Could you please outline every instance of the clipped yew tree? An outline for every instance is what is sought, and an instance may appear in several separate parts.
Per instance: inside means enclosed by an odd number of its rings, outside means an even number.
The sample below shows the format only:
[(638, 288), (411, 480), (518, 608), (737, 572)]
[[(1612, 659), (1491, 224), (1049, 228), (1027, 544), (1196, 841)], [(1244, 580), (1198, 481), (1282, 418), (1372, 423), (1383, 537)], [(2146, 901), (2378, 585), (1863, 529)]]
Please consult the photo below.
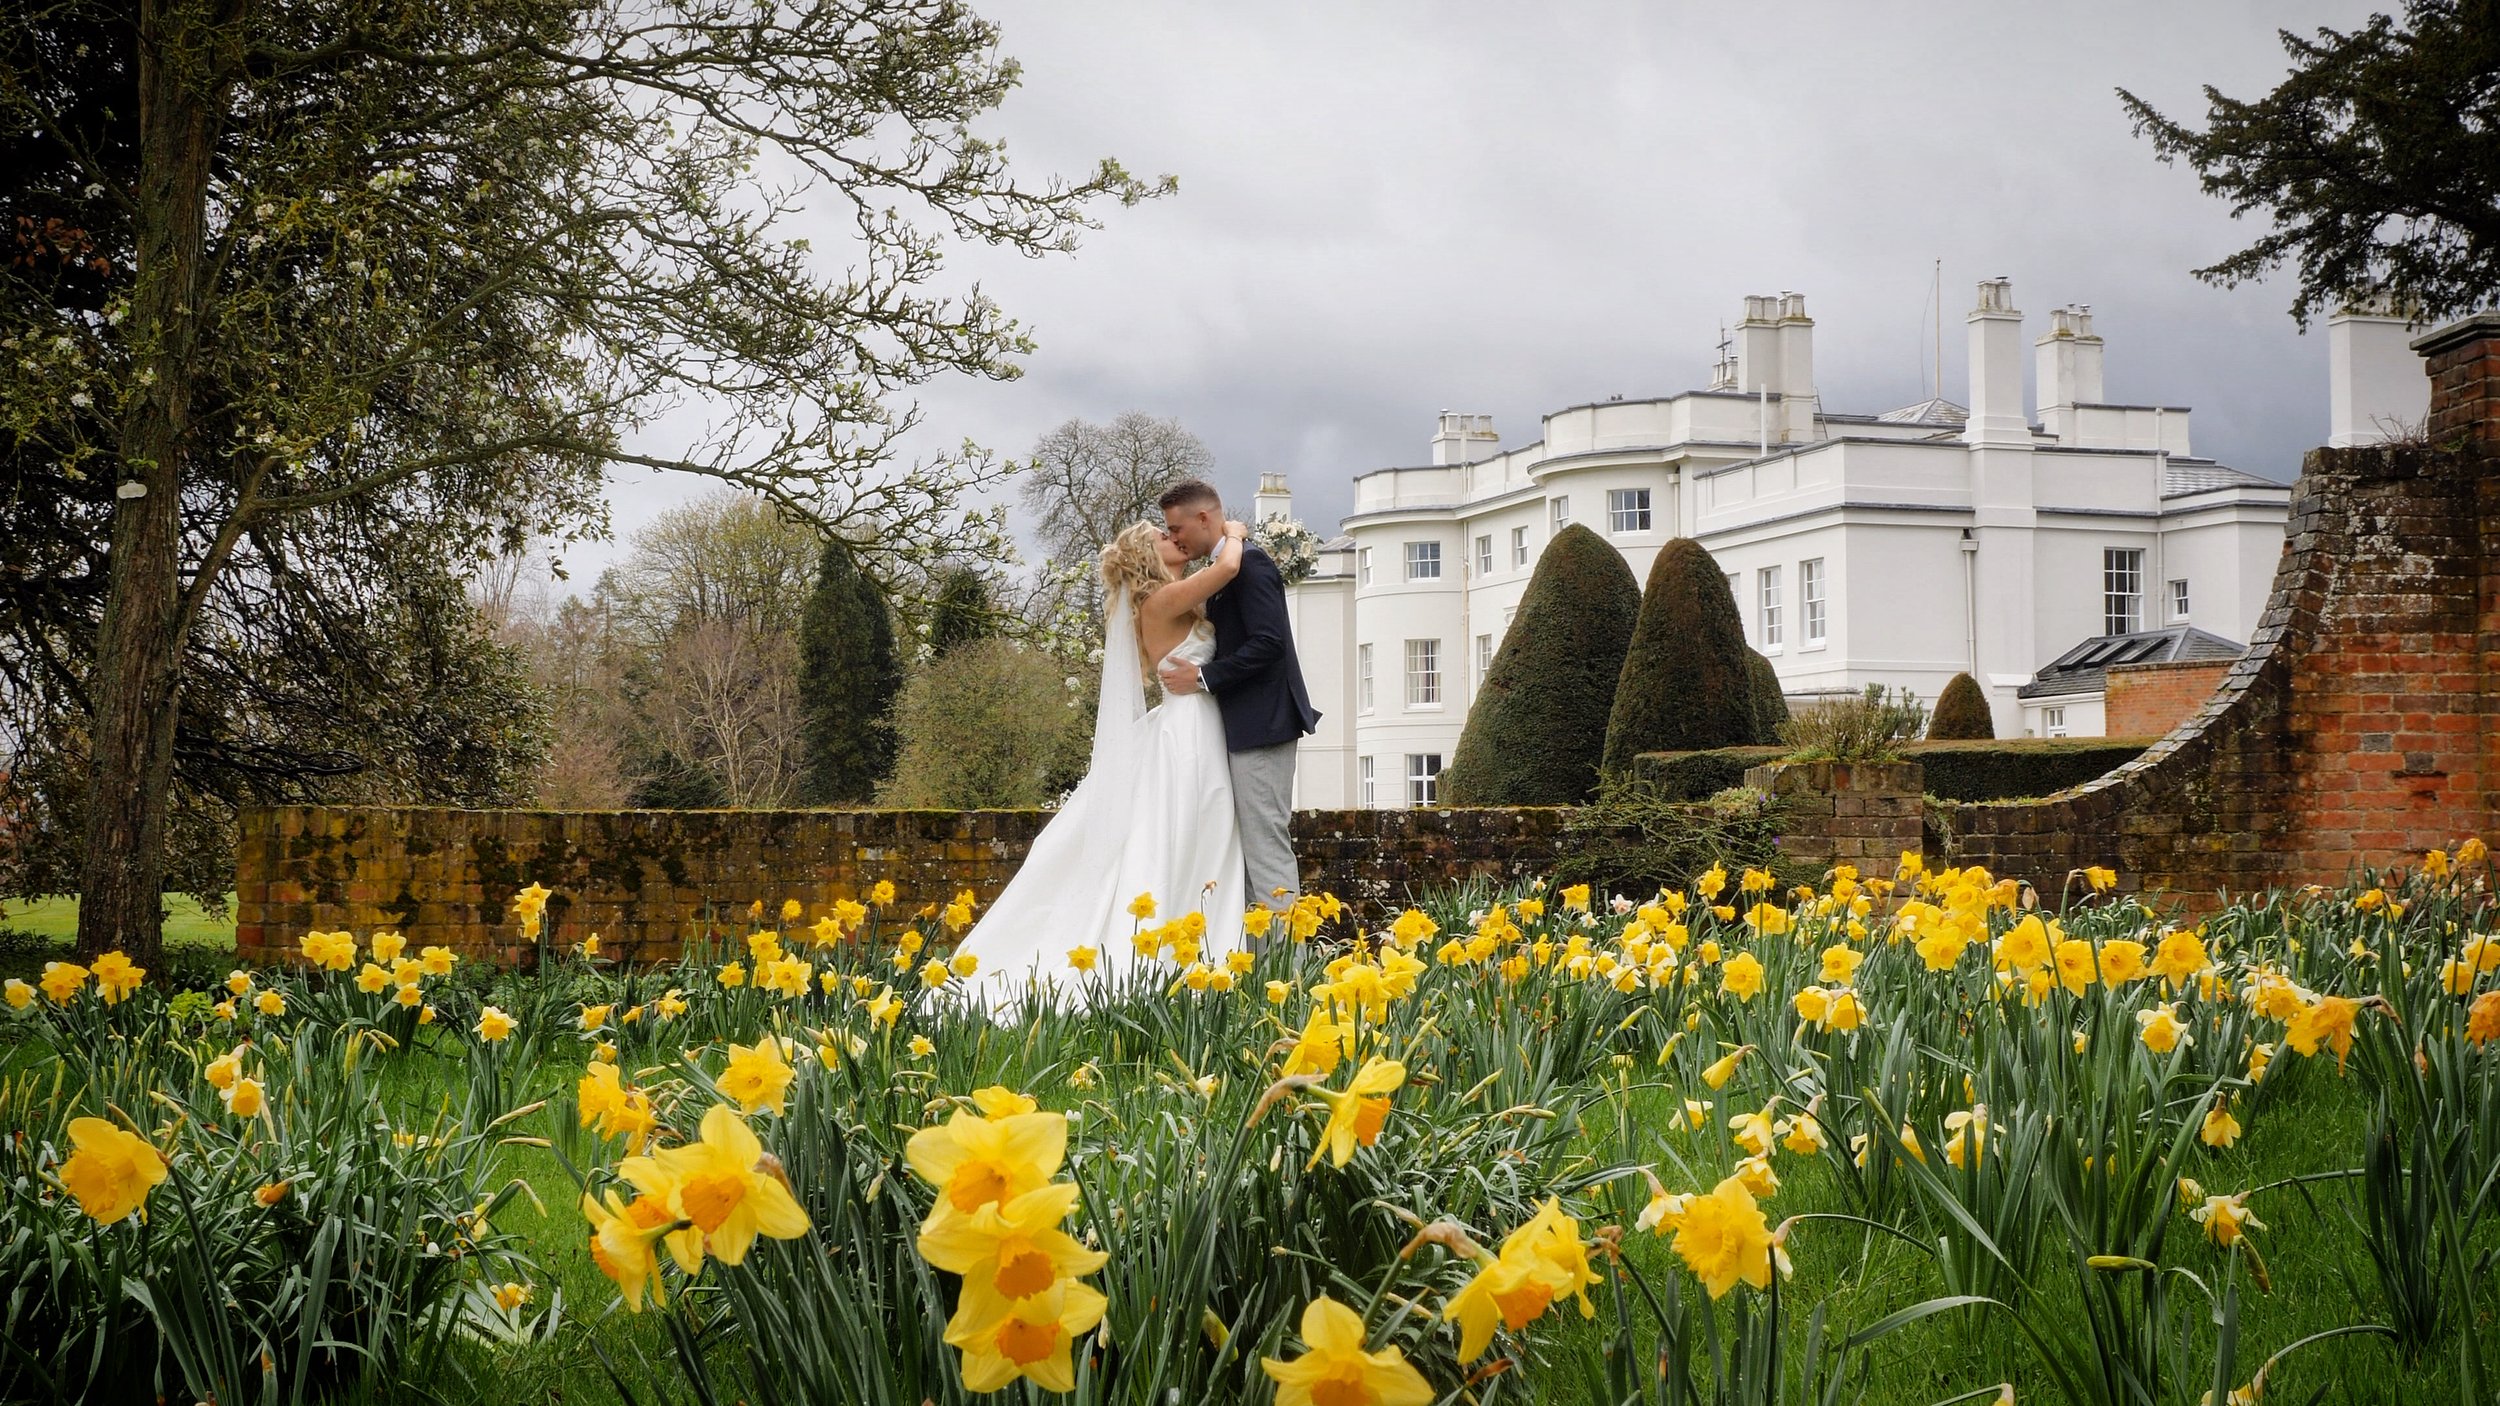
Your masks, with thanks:
[(1446, 799), (1458, 805), (1576, 805), (1593, 796), (1610, 708), (1641, 604), (1639, 586), (1620, 553), (1589, 528), (1574, 523), (1556, 535), (1543, 552), (1480, 690), (1444, 781)]
[(1929, 740), (1985, 740), (1994, 738), (1992, 713), (1985, 695), (1969, 672), (1960, 672), (1951, 679), (1939, 697), (1930, 720), (1927, 736)]
[(1665, 545), (1654, 560), (1609, 716), (1602, 765), (1607, 774), (1627, 773), (1635, 756), (1644, 752), (1695, 750), (1755, 743), (1760, 725), (1748, 649), (1737, 604), (1714, 558), (1696, 541), (1678, 537)]
[(1748, 671), (1754, 694), (1756, 722), (1756, 744), (1766, 745), (1779, 742), (1779, 727), (1791, 717), (1775, 667), (1765, 655), (1748, 647)]

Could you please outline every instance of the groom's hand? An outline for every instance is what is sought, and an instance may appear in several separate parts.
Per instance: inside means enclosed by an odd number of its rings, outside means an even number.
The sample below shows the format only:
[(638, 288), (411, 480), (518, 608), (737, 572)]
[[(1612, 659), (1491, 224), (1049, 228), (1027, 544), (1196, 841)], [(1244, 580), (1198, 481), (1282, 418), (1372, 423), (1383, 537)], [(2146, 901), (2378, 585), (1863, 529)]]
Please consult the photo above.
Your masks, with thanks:
[(1181, 695), (1198, 692), (1202, 688), (1197, 664), (1184, 660), (1165, 663), (1158, 672), (1166, 693)]

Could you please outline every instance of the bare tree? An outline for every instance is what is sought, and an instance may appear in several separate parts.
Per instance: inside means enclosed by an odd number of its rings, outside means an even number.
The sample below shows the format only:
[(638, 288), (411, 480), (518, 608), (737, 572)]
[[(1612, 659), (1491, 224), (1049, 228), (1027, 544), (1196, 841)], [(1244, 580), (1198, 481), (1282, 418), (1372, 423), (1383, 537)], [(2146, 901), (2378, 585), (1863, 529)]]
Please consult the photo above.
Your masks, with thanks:
[(646, 701), (646, 717), (665, 751), (707, 770), (717, 778), (730, 804), (743, 807), (770, 807), (790, 804), (798, 793), (802, 764), (795, 637), (732, 620), (708, 622), (677, 632), (663, 654), (658, 686)]
[(1046, 628), (1068, 614), (1091, 626), (1098, 611), (1088, 569), (1095, 552), (1128, 524), (1158, 516), (1156, 502), (1163, 491), (1182, 479), (1205, 477), (1214, 464), (1211, 450), (1177, 420), (1130, 410), (1104, 426), (1073, 418), (1045, 434), (1034, 447), (1020, 493), (1045, 554), (1034, 596), (1027, 607)]

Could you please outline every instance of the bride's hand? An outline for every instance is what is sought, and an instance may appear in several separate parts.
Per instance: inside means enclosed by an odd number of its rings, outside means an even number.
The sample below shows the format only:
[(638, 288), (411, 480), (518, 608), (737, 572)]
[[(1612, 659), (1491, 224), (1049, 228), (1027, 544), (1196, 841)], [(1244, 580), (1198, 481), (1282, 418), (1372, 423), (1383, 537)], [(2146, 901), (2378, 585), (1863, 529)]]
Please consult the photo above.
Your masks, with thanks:
[(1249, 527), (1244, 523), (1237, 520), (1227, 520), (1224, 527), (1225, 535), (1235, 540), (1246, 540), (1249, 534)]

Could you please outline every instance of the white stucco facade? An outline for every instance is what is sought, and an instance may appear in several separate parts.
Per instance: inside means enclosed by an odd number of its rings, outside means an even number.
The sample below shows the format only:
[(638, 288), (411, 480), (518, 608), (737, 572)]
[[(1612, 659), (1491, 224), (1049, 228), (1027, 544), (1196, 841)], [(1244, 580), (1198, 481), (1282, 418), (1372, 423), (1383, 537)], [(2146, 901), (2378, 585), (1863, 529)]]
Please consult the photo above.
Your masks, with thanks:
[[(1677, 535), (1695, 537), (1729, 575), (1751, 644), (1770, 658), (1791, 697), (1882, 682), (1933, 699), (1955, 673), (1970, 670), (1990, 697), (2000, 737), (2042, 730), (2015, 692), (2047, 660), (2130, 619), (2145, 630), (2184, 622), (2244, 642), (2257, 625), (2280, 551), (2290, 489), (2194, 455), (2187, 408), (2104, 403), (2101, 345), (2086, 307), (2058, 308), (2033, 347), (2041, 405), (2024, 409), (2022, 317), (2002, 279), (1983, 282), (1970, 317), (1971, 409), (1936, 400), (1875, 415), (1825, 411), (1814, 389), (1812, 325), (1800, 294), (1750, 297), (1708, 387), (1659, 398), (1576, 405), (1545, 415), (1537, 442), (1502, 450), (1486, 417), (1443, 413), (1429, 463), (1359, 474), (1354, 506), (1312, 577), (1292, 589), (1302, 668), (1323, 728), (1304, 743), (1296, 796), (1302, 807), (1431, 804), (1482, 677), (1545, 545), (1566, 522), (1583, 523), (1615, 545), (1643, 581), (1658, 548)], [(2384, 362), (2412, 355), (2373, 320), (2349, 313), (2329, 322), (2341, 428), (2361, 442), (2402, 416), (2413, 386)], [(2067, 735), (2097, 735), (2098, 713), (2080, 708), (2060, 721)], [(1271, 478), (1262, 512), (1286, 502)]]

